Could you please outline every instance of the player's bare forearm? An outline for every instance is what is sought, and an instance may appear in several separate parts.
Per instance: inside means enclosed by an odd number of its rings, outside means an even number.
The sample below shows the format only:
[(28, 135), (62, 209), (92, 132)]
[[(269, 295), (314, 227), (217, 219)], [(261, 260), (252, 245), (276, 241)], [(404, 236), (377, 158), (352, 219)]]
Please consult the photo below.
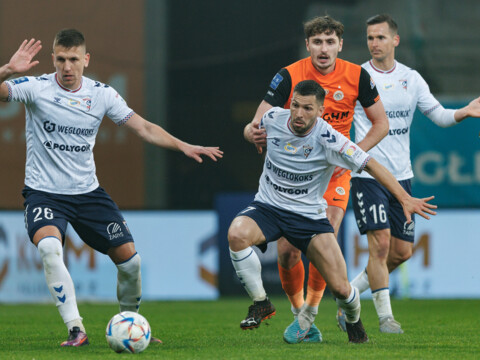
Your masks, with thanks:
[(384, 109), (382, 102), (379, 100), (378, 102), (367, 108), (363, 108), (367, 116), (372, 123), (372, 126), (365, 136), (362, 140), (358, 142), (359, 147), (364, 151), (368, 151), (376, 145), (388, 134), (389, 128), (389, 122)]
[(161, 127), (146, 120), (137, 114), (135, 114), (124, 124), (129, 128), (135, 132), (141, 139), (149, 143), (166, 149), (183, 152), (187, 156), (194, 159), (198, 162), (203, 162), (201, 156), (204, 155), (209, 157), (216, 162), (218, 158), (223, 158), (223, 152), (217, 147), (207, 147), (192, 145), (181, 140), (173, 136)]
[(371, 158), (364, 169), (377, 180), (381, 184), (391, 192), (403, 207), (407, 222), (411, 222), (411, 214), (415, 213), (427, 219), (431, 218), (427, 214), (436, 215), (436, 212), (431, 209), (437, 209), (437, 206), (427, 203), (434, 198), (433, 196), (421, 199), (412, 197), (407, 193), (392, 174), (383, 166), (374, 159)]

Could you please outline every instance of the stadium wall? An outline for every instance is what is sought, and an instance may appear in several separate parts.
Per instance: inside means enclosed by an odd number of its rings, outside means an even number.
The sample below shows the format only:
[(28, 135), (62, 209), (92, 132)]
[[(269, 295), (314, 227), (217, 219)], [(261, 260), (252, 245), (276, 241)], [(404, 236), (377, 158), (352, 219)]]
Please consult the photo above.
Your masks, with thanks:
[[(248, 193), (224, 194), (217, 199), (217, 211), (128, 212), (124, 214), (129, 227), (136, 240), (136, 247), (142, 258), (143, 300), (194, 299), (210, 300), (222, 295), (246, 295), (235, 273), (229, 257), (227, 235), (228, 227), (234, 215), (252, 200), (254, 194)], [(480, 298), (480, 269), (476, 259), (480, 246), (474, 229), (480, 215), (480, 210), (466, 209), (440, 210), (437, 216), (428, 221), (417, 217), (415, 249), (413, 257), (392, 274), (390, 284), (392, 295), (401, 298)], [(0, 212), (0, 302), (7, 303), (30, 302), (49, 302), (51, 298), (45, 283), (41, 261), (35, 248), (28, 240), (24, 227), (22, 211)], [(70, 227), (67, 232), (65, 250), (65, 261), (74, 281), (79, 301), (116, 301), (116, 269), (108, 257), (95, 252), (81, 241)], [(353, 212), (348, 210), (342, 226), (341, 236), (350, 279), (365, 267), (368, 259), (367, 240), (358, 233)], [(262, 263), (262, 274), (268, 294), (283, 294), (278, 276), (276, 243), (272, 243), (264, 255), (257, 250)], [(368, 290), (364, 296), (369, 297)]]

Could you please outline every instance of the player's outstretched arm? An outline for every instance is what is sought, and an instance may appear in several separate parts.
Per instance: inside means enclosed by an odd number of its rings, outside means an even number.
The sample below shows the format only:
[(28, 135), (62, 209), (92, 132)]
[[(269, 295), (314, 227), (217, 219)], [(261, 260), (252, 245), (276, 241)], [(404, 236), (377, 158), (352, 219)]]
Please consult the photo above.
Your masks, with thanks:
[(207, 147), (192, 145), (182, 141), (176, 138), (170, 134), (161, 127), (146, 120), (137, 114), (135, 114), (124, 124), (129, 128), (135, 132), (140, 138), (149, 143), (164, 148), (183, 152), (187, 156), (194, 159), (199, 163), (203, 162), (202, 156), (209, 156), (213, 161), (217, 161), (217, 158), (223, 158), (223, 152), (217, 147)]
[(265, 113), (273, 107), (273, 106), (264, 100), (260, 104), (257, 110), (253, 119), (250, 123), (245, 126), (244, 131), (244, 138), (255, 145), (259, 154), (263, 152), (262, 148), (266, 146), (266, 134), (265, 129), (259, 129), (259, 125), (262, 117)]
[(33, 39), (29, 40), (24, 40), (19, 48), (11, 58), (9, 62), (0, 68), (0, 101), (6, 101), (8, 97), (8, 89), (4, 82), (6, 80), (14, 74), (20, 74), (28, 71), (40, 62), (37, 60), (33, 61), (33, 59), (42, 48), (41, 41)]
[(435, 197), (430, 195), (430, 197), (421, 199), (412, 197), (407, 193), (392, 174), (383, 166), (374, 159), (372, 157), (366, 165), (365, 170), (384, 186), (395, 196), (402, 206), (408, 223), (411, 221), (411, 214), (415, 213), (427, 219), (431, 219), (427, 214), (436, 215), (436, 212), (431, 209), (437, 209), (437, 206), (429, 203), (427, 203)]

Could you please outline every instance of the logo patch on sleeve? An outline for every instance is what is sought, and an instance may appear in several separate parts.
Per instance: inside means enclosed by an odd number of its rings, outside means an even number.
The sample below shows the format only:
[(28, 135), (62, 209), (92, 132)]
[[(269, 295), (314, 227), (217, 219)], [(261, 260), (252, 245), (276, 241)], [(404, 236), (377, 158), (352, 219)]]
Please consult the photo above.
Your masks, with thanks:
[(24, 76), (25, 77), (15, 78), (17, 79), (12, 79), (11, 82), (16, 85), (20, 84), (21, 83), (29, 81), (29, 79), (28, 78)]
[(276, 90), (279, 84), (283, 81), (283, 77), (279, 74), (277, 73), (272, 80), (270, 84), (270, 88), (274, 90)]

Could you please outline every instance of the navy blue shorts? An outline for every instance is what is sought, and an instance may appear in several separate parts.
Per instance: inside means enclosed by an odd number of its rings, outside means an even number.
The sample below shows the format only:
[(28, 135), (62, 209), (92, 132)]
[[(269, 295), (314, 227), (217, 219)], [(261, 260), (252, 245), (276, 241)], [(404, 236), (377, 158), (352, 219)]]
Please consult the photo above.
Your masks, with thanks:
[[(362, 235), (370, 230), (391, 229), (391, 235), (397, 238), (410, 242), (414, 242), (414, 232), (415, 228), (414, 217), (412, 213), (412, 222), (408, 225), (401, 205), (395, 197), (383, 186), (374, 179), (356, 178), (352, 178), (351, 183), (351, 199), (358, 228)], [(411, 181), (408, 179), (399, 182), (406, 192), (411, 195)]]
[(37, 230), (45, 226), (52, 225), (58, 228), (64, 241), (66, 229), (69, 223), (85, 243), (99, 252), (106, 254), (109, 248), (118, 246), (133, 240), (127, 225), (117, 206), (103, 188), (99, 187), (95, 190), (86, 194), (72, 195), (53, 194), (25, 187), (22, 192), (25, 199), (24, 205), (25, 209), (25, 225), (31, 242)]
[[(272, 242), (277, 240), (283, 236), (294, 246), (306, 254), (308, 246), (313, 236), (324, 233), (333, 233), (334, 230), (327, 218), (315, 220), (296, 214), (290, 211), (284, 210), (259, 202), (253, 201), (249, 206), (235, 216), (246, 216), (252, 218), (258, 225), (266, 239), (266, 243)], [(258, 246), (262, 251), (266, 251), (266, 247)]]

